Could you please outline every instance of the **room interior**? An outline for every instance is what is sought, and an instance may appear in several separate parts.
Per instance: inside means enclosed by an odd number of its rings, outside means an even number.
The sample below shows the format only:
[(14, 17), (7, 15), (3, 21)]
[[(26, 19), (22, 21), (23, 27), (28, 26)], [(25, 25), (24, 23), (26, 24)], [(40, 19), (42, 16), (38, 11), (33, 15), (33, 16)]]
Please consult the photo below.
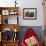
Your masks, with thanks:
[[(6, 0), (0, 0), (0, 46), (24, 46), (22, 45), (21, 45), (23, 37), (24, 37), (25, 33), (29, 27), (30, 28), (34, 30), (33, 31), (37, 34), (38, 39), (41, 44), (41, 46), (46, 46), (46, 32), (45, 34), (46, 28), (46, 15), (45, 17), (46, 13), (46, 1), (44, 0), (45, 1), (41, 0), (20, 0), (22, 1), (18, 0), (8, 0), (10, 1)], [(29, 44), (29, 46), (30, 46), (30, 45)], [(37, 45), (36, 44), (36, 46), (37, 46)], [(40, 46), (40, 45), (39, 44), (39, 46)]]

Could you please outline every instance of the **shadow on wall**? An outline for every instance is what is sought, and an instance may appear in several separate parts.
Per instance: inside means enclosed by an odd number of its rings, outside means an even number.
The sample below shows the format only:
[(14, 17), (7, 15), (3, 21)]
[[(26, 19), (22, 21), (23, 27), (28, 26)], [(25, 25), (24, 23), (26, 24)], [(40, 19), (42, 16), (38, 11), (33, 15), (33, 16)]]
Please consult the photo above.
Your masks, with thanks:
[(21, 26), (20, 29), (19, 35), (20, 43), (22, 39), (25, 32), (28, 28), (31, 28), (35, 31), (40, 42), (43, 43), (43, 31), (41, 26)]

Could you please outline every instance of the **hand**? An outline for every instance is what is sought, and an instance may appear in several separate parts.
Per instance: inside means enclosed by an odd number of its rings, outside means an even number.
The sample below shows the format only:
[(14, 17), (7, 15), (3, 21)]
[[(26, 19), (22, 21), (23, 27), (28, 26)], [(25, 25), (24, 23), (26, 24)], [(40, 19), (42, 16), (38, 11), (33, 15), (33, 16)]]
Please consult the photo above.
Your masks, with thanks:
[(36, 45), (38, 41), (37, 40), (34, 36), (31, 37), (25, 40), (25, 42), (27, 45), (28, 46), (35, 46)]

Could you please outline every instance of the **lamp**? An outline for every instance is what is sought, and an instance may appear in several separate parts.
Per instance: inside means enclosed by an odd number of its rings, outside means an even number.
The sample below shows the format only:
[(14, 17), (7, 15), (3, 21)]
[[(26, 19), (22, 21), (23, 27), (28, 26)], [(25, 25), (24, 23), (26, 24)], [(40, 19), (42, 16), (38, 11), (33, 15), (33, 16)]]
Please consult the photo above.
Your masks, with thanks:
[(17, 29), (14, 29), (14, 32), (17, 32)]
[(15, 8), (17, 3), (16, 1), (18, 0), (15, 0)]

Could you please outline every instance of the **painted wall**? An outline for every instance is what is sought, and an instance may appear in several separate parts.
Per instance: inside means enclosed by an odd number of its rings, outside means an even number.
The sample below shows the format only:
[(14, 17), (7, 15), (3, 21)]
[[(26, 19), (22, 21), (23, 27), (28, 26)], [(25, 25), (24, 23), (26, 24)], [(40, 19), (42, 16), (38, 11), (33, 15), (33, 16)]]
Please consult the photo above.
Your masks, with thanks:
[[(43, 26), (44, 22), (43, 24), (43, 16), (44, 18), (43, 13), (43, 9), (42, 2), (44, 1), (40, 0), (20, 0), (22, 1), (18, 0), (17, 1), (18, 4), (16, 5), (19, 6), (19, 16), (20, 14), (19, 18), (19, 22), (20, 26)], [(23, 17), (23, 8), (37, 8), (37, 19), (35, 20), (24, 20)], [(8, 5), (8, 7), (12, 6), (16, 6), (15, 5), (14, 1), (16, 0), (8, 0), (10, 1), (6, 0), (0, 0), (0, 6), (5, 7), (3, 6), (7, 7)], [(14, 20), (13, 22), (15, 22)], [(12, 17), (11, 16), (11, 18), (12, 18)], [(9, 18), (9, 20), (10, 20), (10, 19)], [(10, 22), (9, 21), (9, 23), (10, 23)]]
[[(43, 11), (42, 0), (23, 0), (25, 1), (21, 0), (21, 3), (19, 0), (21, 7), (19, 8), (22, 9), (21, 11), (20, 9), (20, 13), (21, 17), (20, 15), (19, 21), (20, 25), (25, 26), (43, 26), (43, 19), (44, 15), (43, 17)], [(37, 19), (35, 20), (23, 20), (23, 13), (23, 8), (37, 8)], [(20, 20), (21, 20), (21, 21), (20, 22)]]

